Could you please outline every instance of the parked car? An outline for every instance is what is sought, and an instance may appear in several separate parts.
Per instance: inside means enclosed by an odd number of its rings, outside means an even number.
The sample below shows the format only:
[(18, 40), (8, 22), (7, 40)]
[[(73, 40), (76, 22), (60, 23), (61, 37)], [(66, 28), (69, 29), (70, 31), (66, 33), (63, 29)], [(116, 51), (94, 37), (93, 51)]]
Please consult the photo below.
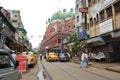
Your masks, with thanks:
[(19, 64), (16, 60), (16, 63), (13, 58), (10, 53), (11, 52), (5, 51), (7, 50), (0, 49), (0, 80), (20, 80), (22, 75), (21, 74), (18, 70), (17, 68)]
[(68, 63), (70, 59), (67, 53), (63, 52), (64, 53), (60, 53), (59, 56), (59, 61), (68, 61)]
[(47, 61), (58, 61), (59, 58), (58, 57), (56, 53), (54, 52), (50, 52), (46, 54)]
[(35, 54), (32, 52), (22, 52), (22, 53), (23, 56), (27, 56), (27, 65), (30, 67), (34, 67), (34, 66), (37, 62), (36, 57), (35, 59)]
[(104, 62), (106, 58), (105, 54), (102, 52), (101, 52), (97, 53), (98, 54), (94, 57), (94, 61), (97, 61)]

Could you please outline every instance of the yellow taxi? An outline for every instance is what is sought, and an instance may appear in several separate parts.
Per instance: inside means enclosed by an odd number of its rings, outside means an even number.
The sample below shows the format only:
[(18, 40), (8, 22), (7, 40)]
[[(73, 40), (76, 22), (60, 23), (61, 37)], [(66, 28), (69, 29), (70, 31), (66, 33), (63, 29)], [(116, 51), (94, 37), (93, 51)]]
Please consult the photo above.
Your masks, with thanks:
[(59, 58), (58, 57), (56, 53), (54, 52), (49, 52), (47, 55), (47, 61), (58, 61)]
[(35, 54), (32, 52), (22, 52), (22, 54), (20, 55), (27, 56), (27, 65), (32, 66), (30, 67), (34, 67), (34, 66), (36, 63)]

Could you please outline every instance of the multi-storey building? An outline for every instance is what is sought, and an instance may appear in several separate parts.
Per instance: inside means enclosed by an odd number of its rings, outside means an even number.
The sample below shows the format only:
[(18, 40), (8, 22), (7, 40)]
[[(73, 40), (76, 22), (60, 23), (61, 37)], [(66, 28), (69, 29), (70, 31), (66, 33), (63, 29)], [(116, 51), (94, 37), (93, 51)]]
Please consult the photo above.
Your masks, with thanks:
[(98, 53), (97, 52), (102, 50), (104, 53), (106, 57), (106, 61), (109, 62), (119, 62), (120, 60), (120, 0), (88, 0), (88, 7), (87, 22), (87, 26), (88, 24), (87, 28), (89, 35), (90, 38), (87, 41), (88, 46), (92, 49), (94, 53)]
[(26, 35), (26, 30), (25, 30), (21, 20), (20, 13), (20, 11), (18, 10), (7, 10), (2, 7), (0, 7), (0, 48), (5, 49), (10, 51), (12, 49), (16, 50), (20, 52), (24, 51), (25, 49), (26, 43), (29, 42), (25, 37)]
[(7, 10), (2, 7), (0, 7), (0, 48), (5, 49), (10, 51), (10, 47), (9, 49), (7, 42), (9, 41), (10, 42), (14, 42), (15, 40), (15, 34), (13, 34), (17, 31), (16, 30), (12, 25), (10, 21), (10, 14)]
[(87, 1), (89, 0), (76, 0), (75, 13), (75, 30), (77, 34), (78, 38), (80, 42), (80, 43), (84, 44), (84, 47), (80, 52), (84, 51), (82, 50), (88, 51), (87, 47), (85, 46), (87, 46), (86, 43), (87, 45), (86, 41), (88, 37), (87, 30), (87, 15), (88, 11), (88, 7), (87, 3), (88, 5)]
[[(19, 10), (8, 10), (8, 11), (10, 14), (10, 20), (12, 24), (17, 31), (17, 33), (15, 33), (15, 37), (16, 41), (14, 44), (13, 43), (9, 45), (13, 45), (12, 47), (16, 49), (21, 49), (22, 49), (22, 46), (23, 48), (24, 49), (19, 51), (23, 51), (25, 48), (25, 50), (30, 48), (29, 47), (28, 44), (29, 46), (29, 42), (26, 36), (27, 34), (27, 32), (24, 28), (24, 26), (21, 19), (20, 12)], [(18, 51), (18, 50), (17, 50), (17, 51)]]
[(78, 39), (80, 40), (87, 39), (87, 30), (86, 32), (87, 28), (87, 16), (86, 15), (88, 11), (87, 8), (87, 1), (85, 0), (76, 0), (75, 13), (75, 29), (78, 34)]
[(63, 12), (59, 11), (53, 14), (51, 18), (49, 20), (48, 18), (49, 25), (48, 23), (47, 27), (42, 43), (42, 50), (45, 51), (47, 49), (51, 49), (58, 52), (58, 53), (62, 50), (63, 50), (67, 49), (67, 45), (63, 45), (68, 42), (67, 38), (72, 34), (74, 33), (74, 27), (75, 29), (74, 20), (74, 14), (72, 8), (70, 12), (66, 12), (65, 8), (63, 11), (65, 12)]
[(87, 5), (86, 0), (76, 0), (75, 13), (75, 23), (76, 31), (79, 32), (80, 32), (84, 29), (86, 29), (86, 19)]

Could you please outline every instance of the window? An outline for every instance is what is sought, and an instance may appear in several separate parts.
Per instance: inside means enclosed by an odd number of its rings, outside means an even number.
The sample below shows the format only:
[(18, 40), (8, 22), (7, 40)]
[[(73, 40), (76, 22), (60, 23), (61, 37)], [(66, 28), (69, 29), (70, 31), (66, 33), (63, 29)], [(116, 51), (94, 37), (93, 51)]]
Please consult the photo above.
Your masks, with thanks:
[(81, 0), (81, 6), (82, 8), (86, 8), (86, 0)]
[(98, 24), (99, 20), (99, 15), (97, 13), (97, 19), (96, 17), (95, 23)]
[(15, 20), (13, 20), (11, 21), (17, 23), (19, 21)]
[(87, 30), (89, 30), (89, 23), (87, 23)]
[(58, 39), (58, 43), (61, 43), (61, 39)]
[(68, 28), (69, 29), (72, 27), (69, 25)]
[(79, 22), (79, 16), (77, 16), (77, 22)]
[(95, 25), (97, 20), (95, 17), (94, 19)]
[(118, 2), (114, 5), (115, 9), (115, 14), (120, 13), (120, 1)]
[(78, 12), (79, 6), (79, 4), (76, 5), (76, 9)]
[(80, 26), (77, 26), (77, 32), (81, 31), (80, 30)]
[(102, 21), (106, 18), (105, 17), (104, 11), (101, 11), (100, 14), (100, 21)]
[(89, 8), (90, 6), (95, 4), (97, 1), (98, 0), (88, 0), (88, 4)]
[(110, 7), (106, 9), (107, 13), (107, 18), (111, 17), (112, 15), (112, 7)]
[(17, 17), (17, 15), (14, 15), (14, 17)]
[(82, 18), (85, 18), (86, 14), (87, 13), (82, 12)]
[(93, 26), (93, 21), (91, 17), (90, 20), (90, 26)]
[(7, 55), (1, 55), (0, 53), (0, 69), (7, 68), (14, 67), (14, 65), (9, 56)]
[(96, 0), (91, 0), (92, 3), (96, 2), (94, 1)]

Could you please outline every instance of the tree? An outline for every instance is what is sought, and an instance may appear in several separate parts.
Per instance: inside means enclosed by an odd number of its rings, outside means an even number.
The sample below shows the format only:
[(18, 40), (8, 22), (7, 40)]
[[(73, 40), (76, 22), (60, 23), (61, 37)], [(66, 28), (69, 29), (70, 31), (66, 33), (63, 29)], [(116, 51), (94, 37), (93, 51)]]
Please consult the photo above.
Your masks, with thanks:
[(72, 46), (71, 44), (72, 51), (72, 55), (75, 56), (75, 55), (80, 56), (80, 53), (84, 50), (83, 43), (81, 43), (81, 40), (80, 42), (77, 36), (77, 33), (75, 33), (69, 37), (69, 41), (74, 44)]

